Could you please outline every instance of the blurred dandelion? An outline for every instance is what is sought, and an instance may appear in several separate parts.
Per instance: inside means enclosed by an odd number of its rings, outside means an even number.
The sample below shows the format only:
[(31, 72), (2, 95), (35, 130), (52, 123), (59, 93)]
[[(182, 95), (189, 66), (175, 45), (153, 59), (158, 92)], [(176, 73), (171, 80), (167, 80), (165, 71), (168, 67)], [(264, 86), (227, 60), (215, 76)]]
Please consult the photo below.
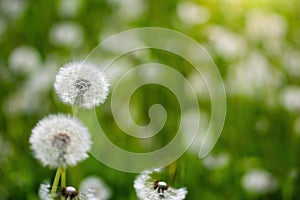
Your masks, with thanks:
[(91, 199), (96, 200), (108, 200), (111, 195), (111, 191), (107, 185), (98, 177), (94, 176), (92, 176), (85, 178), (81, 183), (79, 189), (80, 187), (80, 192)]
[(267, 12), (259, 9), (255, 9), (247, 12), (246, 23), (246, 34), (249, 39), (253, 42), (261, 42), (267, 53), (279, 53), (282, 51), (284, 38), (286, 34), (287, 30), (287, 25), (286, 21), (284, 17), (274, 12)]
[(248, 47), (246, 42), (244, 38), (238, 34), (224, 28), (225, 27), (219, 26), (210, 26), (208, 29), (208, 36), (209, 38), (212, 42), (214, 48), (219, 55), (228, 60), (232, 60), (233, 59), (242, 57), (246, 54)]
[(109, 2), (113, 3), (112, 4), (116, 5), (117, 14), (122, 17), (120, 19), (129, 21), (134, 20), (141, 18), (144, 13), (146, 9), (146, 5), (144, 1), (134, 0), (113, 0)]
[[(277, 90), (281, 85), (283, 80), (283, 76), (282, 72), (272, 67), (269, 63), (265, 56), (261, 53), (256, 51), (249, 54), (249, 57), (245, 61), (234, 66), (229, 67), (227, 75), (227, 79), (226, 81), (228, 94), (233, 95), (233, 96), (238, 95), (256, 98), (261, 95), (263, 96), (268, 94), (269, 96), (277, 94)], [(266, 100), (270, 100), (267, 97)]]
[(61, 68), (56, 76), (56, 79), (54, 85), (56, 92), (60, 98), (64, 103), (73, 105), (77, 106), (81, 106), (89, 109), (100, 104), (104, 102), (107, 97), (109, 84), (108, 84), (104, 74), (93, 65), (89, 63), (81, 62), (74, 62), (65, 65)]
[(29, 141), (35, 157), (45, 166), (48, 166), (52, 168), (60, 167), (75, 166), (78, 162), (87, 158), (88, 156), (87, 152), (91, 147), (92, 142), (90, 138), (90, 135), (86, 127), (78, 120), (67, 115), (60, 114), (56, 115), (51, 115), (46, 117), (39, 121), (37, 125), (33, 129)]
[(300, 51), (298, 50), (291, 49), (287, 49), (283, 52), (282, 59), (282, 65), (284, 69), (288, 74), (290, 76), (297, 79), (298, 78), (300, 77)]
[(277, 189), (278, 183), (274, 176), (269, 172), (263, 169), (250, 169), (242, 178), (241, 182), (242, 186), (246, 192), (256, 194), (264, 194), (275, 191)]
[(278, 40), (283, 39), (286, 33), (286, 22), (284, 18), (280, 15), (274, 12), (267, 12), (263, 10), (257, 9), (253, 9), (255, 10), (251, 10), (247, 13), (246, 24), (246, 32), (249, 38), (255, 41), (274, 40)]
[(159, 169), (155, 169), (153, 170), (146, 170), (141, 173), (135, 180), (134, 182), (134, 186), (137, 195), (140, 200), (159, 200), (163, 199), (168, 200), (180, 200), (185, 199), (187, 192), (186, 188), (182, 188), (176, 189), (168, 186), (166, 182), (160, 181), (154, 179), (150, 176), (152, 173), (159, 172)]
[(34, 48), (30, 46), (26, 46), (24, 45), (16, 48), (12, 51), (9, 57), (9, 64), (12, 71), (19, 74), (23, 74), (27, 75), (35, 71), (40, 67), (41, 63), (41, 57), (38, 51)]
[(2, 14), (4, 14), (10, 19), (14, 20), (19, 18), (24, 12), (26, 10), (27, 4), (28, 3), (27, 0), (22, 1), (18, 0), (1, 0), (0, 3), (0, 9), (2, 12)]
[(210, 170), (221, 169), (225, 168), (229, 165), (230, 159), (230, 157), (228, 153), (222, 153), (218, 154), (212, 155), (211, 154), (204, 158), (203, 161), (203, 165), (206, 169)]
[(58, 6), (58, 11), (60, 15), (60, 16), (65, 17), (74, 17), (79, 11), (79, 10), (84, 2), (81, 0), (60, 0)]
[(47, 97), (48, 92), (53, 88), (51, 86), (55, 78), (57, 62), (51, 56), (51, 63), (49, 58), (42, 66), (42, 67), (34, 71), (28, 78), (23, 85), (18, 88), (18, 89), (5, 99), (3, 108), (4, 112), (11, 116), (16, 115), (22, 113), (30, 114), (37, 113), (45, 111), (46, 112), (49, 108), (50, 101)]
[(207, 7), (201, 6), (193, 2), (186, 2), (182, 1), (184, 2), (179, 2), (179, 4), (177, 6), (177, 14), (180, 20), (184, 23), (190, 25), (203, 24), (207, 22), (210, 18), (211, 15), (210, 11), (206, 8)]
[(279, 95), (280, 100), (283, 106), (288, 110), (292, 112), (294, 112), (299, 113), (300, 111), (300, 100), (299, 102), (300, 96), (300, 87), (294, 86), (285, 86), (281, 91)]
[(55, 46), (58, 46), (72, 48), (76, 48), (81, 45), (84, 39), (84, 32), (82, 26), (74, 22), (66, 21), (54, 24), (51, 29), (49, 35), (50, 42)]

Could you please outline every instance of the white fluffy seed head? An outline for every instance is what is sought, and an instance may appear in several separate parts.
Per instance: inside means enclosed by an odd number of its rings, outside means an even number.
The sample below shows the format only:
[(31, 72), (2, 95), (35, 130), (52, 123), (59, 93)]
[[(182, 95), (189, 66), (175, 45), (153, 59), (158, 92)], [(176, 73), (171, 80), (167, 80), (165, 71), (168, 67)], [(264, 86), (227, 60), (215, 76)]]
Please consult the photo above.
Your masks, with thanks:
[(278, 182), (277, 180), (271, 173), (264, 169), (257, 169), (253, 168), (255, 169), (251, 169), (245, 173), (241, 180), (241, 183), (244, 190), (248, 193), (256, 194), (260, 195), (267, 194), (267, 193), (275, 191), (278, 187)]
[(106, 185), (104, 181), (102, 181), (99, 177), (93, 176), (91, 176), (86, 178), (81, 182), (80, 187), (80, 192), (84, 195), (88, 197), (92, 200), (105, 200), (109, 199), (111, 195), (111, 191), (109, 187)]
[[(163, 199), (168, 200), (181, 200), (185, 199), (187, 192), (186, 188), (182, 188), (176, 189), (168, 186), (166, 190), (165, 188), (163, 193), (162, 193), (158, 190), (159, 189), (154, 187), (154, 185), (155, 180), (151, 177), (151, 173), (152, 174), (160, 171), (157, 169), (152, 170), (146, 170), (141, 173), (135, 180), (134, 183), (134, 187), (137, 195), (140, 200), (159, 200)], [(158, 187), (164, 186), (164, 184), (166, 188), (167, 184), (165, 182), (159, 181), (158, 183), (162, 184), (163, 185), (158, 185)]]
[(88, 156), (87, 152), (90, 150), (92, 143), (88, 130), (81, 122), (74, 118), (67, 115), (59, 114), (57, 115), (51, 115), (46, 117), (39, 121), (37, 125), (33, 129), (29, 141), (35, 157), (45, 166), (48, 166), (52, 168), (72, 166), (76, 165), (80, 161), (85, 160)]
[[(38, 193), (39, 197), (40, 200), (47, 200), (66, 199), (86, 200), (105, 200), (109, 198), (110, 197), (106, 195), (108, 194), (97, 195), (97, 193), (103, 192), (103, 190), (91, 191), (92, 190), (88, 191), (78, 191), (75, 187), (71, 186), (67, 186), (67, 187), (63, 189), (59, 187), (58, 187), (56, 192), (55, 194), (51, 194), (51, 185), (48, 183), (42, 183), (40, 185)], [(101, 189), (99, 188), (94, 188), (97, 189)]]
[(94, 65), (90, 63), (82, 62), (73, 62), (67, 64), (60, 68), (55, 80), (54, 87), (61, 101), (67, 104), (84, 107), (89, 109), (102, 103), (107, 99), (109, 85), (106, 79), (104, 74)]
[(54, 198), (51, 198), (50, 192), (51, 186), (49, 183), (42, 183), (41, 185), (40, 183), (39, 192), (38, 190), (39, 199), (42, 200), (50, 200)]

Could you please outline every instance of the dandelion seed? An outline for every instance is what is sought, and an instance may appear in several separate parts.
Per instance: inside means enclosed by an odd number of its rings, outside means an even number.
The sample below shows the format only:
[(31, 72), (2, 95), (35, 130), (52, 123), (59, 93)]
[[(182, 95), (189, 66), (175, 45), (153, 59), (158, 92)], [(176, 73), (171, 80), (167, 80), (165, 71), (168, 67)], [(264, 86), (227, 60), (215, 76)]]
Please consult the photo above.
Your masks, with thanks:
[(80, 185), (80, 192), (91, 199), (92, 200), (107, 200), (111, 196), (111, 192), (109, 188), (100, 178), (93, 176), (92, 176), (84, 179)]
[(104, 102), (107, 97), (109, 84), (107, 82), (104, 74), (93, 65), (88, 63), (82, 62), (74, 62), (65, 65), (61, 68), (56, 77), (54, 86), (57, 93), (60, 98), (64, 103), (74, 105), (81, 106), (87, 108), (91, 108)]
[(87, 129), (81, 122), (76, 119), (66, 115), (58, 114), (60, 115), (51, 115), (43, 119), (33, 128), (31, 136), (29, 141), (32, 149), (36, 158), (41, 161), (44, 166), (48, 166), (52, 168), (71, 166), (75, 166), (78, 162), (87, 158), (88, 156), (87, 152), (91, 147), (92, 141), (91, 143), (90, 135)]
[(160, 170), (157, 169), (153, 170), (146, 170), (139, 175), (135, 180), (134, 183), (134, 187), (136, 191), (137, 195), (140, 200), (159, 200), (163, 199), (168, 200), (181, 200), (185, 199), (187, 192), (186, 188), (182, 188), (176, 189), (168, 186), (166, 182), (154, 180), (150, 175), (154, 173), (155, 172), (160, 172), (158, 171)]

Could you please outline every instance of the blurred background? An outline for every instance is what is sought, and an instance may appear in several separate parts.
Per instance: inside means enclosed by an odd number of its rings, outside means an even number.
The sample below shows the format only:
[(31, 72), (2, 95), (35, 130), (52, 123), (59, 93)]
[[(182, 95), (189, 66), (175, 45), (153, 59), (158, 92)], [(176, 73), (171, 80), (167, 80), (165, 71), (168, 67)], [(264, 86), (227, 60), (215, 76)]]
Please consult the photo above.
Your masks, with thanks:
[[(159, 26), (179, 31), (191, 37), (204, 46), (215, 62), (223, 78), (227, 95), (227, 115), (222, 135), (211, 153), (204, 159), (198, 158), (198, 147), (196, 142), (180, 159), (165, 170), (168, 182), (175, 187), (186, 186), (189, 192), (187, 198), (192, 200), (201, 199), (213, 200), (232, 199), (299, 199), (300, 191), (299, 161), (300, 143), (300, 0), (210, 0), (167, 0), (161, 1), (147, 0), (95, 0), (91, 1), (73, 0), (36, 1), (32, 0), (0, 0), (0, 79), (1, 87), (0, 104), (0, 199), (38, 199), (37, 191), (41, 182), (47, 180), (52, 181), (55, 171), (42, 166), (33, 156), (28, 143), (31, 130), (42, 117), (52, 113), (72, 113), (71, 107), (60, 103), (52, 88), (57, 69), (67, 62), (84, 59), (90, 51), (106, 38), (118, 32), (138, 27)], [(130, 111), (137, 124), (145, 125), (149, 122), (148, 110), (155, 102), (165, 106), (168, 116), (165, 126), (152, 141), (141, 142), (123, 133), (115, 123), (110, 108), (110, 96), (103, 105), (96, 109), (99, 121), (113, 143), (124, 149), (137, 152), (146, 152), (164, 147), (174, 136), (178, 127), (178, 120), (182, 114), (175, 96), (168, 89), (155, 85), (147, 85), (138, 89), (131, 98)], [(110, 199), (137, 199), (132, 183), (137, 174), (124, 173), (107, 167), (92, 156), (75, 167), (68, 169), (68, 183), (77, 187), (84, 178), (91, 175), (100, 177), (109, 187), (112, 194)], [(196, 78), (190, 65), (182, 59), (170, 54), (156, 50), (131, 55), (125, 61), (120, 60), (120, 65), (130, 68), (146, 61), (155, 61), (173, 67), (184, 75), (196, 89), (201, 112), (201, 129), (207, 126), (210, 115), (210, 99), (204, 84)], [(112, 49), (121, 48), (116, 44)], [(149, 93), (154, 94), (149, 98)]]

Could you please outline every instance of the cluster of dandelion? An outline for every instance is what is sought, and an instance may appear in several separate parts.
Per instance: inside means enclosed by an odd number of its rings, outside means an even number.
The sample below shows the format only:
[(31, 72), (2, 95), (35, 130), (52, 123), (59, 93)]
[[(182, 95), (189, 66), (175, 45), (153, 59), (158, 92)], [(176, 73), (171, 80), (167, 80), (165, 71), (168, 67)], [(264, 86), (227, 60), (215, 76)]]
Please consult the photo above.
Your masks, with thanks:
[[(67, 186), (66, 175), (66, 169), (70, 166), (74, 166), (81, 161), (88, 158), (88, 152), (91, 148), (92, 144), (91, 136), (87, 127), (75, 117), (73, 112), (73, 116), (64, 114), (53, 114), (45, 117), (39, 121), (32, 131), (29, 141), (35, 157), (45, 166), (52, 168), (57, 169), (52, 185), (46, 183), (41, 184), (39, 191), (39, 196), (41, 200), (52, 199), (109, 199), (110, 192), (106, 185), (101, 180), (94, 177), (88, 178), (81, 183), (80, 192), (75, 188), (71, 186)], [(55, 90), (62, 102), (72, 105), (75, 113), (78, 107), (83, 107), (89, 109), (104, 102), (107, 96), (109, 85), (102, 72), (97, 67), (92, 64), (84, 62), (72, 62), (61, 67), (56, 77), (54, 85)], [(99, 193), (100, 188), (103, 188)]]
[[(44, 200), (59, 199), (83, 199), (104, 200), (109, 198), (111, 193), (109, 189), (101, 179), (94, 177), (87, 178), (81, 184), (79, 192), (74, 186), (67, 186), (66, 175), (66, 170), (68, 166), (74, 166), (79, 162), (87, 158), (92, 145), (91, 136), (87, 127), (75, 117), (79, 107), (90, 109), (103, 103), (107, 97), (109, 84), (101, 71), (93, 64), (85, 62), (72, 62), (61, 67), (56, 77), (54, 85), (55, 90), (61, 101), (65, 103), (73, 106), (73, 116), (62, 114), (50, 115), (42, 119), (38, 123), (33, 129), (29, 141), (35, 157), (45, 166), (58, 169), (51, 186), (48, 182), (40, 185), (39, 194), (40, 199)], [(167, 185), (167, 183), (160, 180), (155, 180), (151, 178), (151, 173), (160, 171), (156, 169), (154, 170), (147, 170), (141, 173), (135, 180), (134, 185), (137, 195), (140, 200), (152, 200), (161, 199), (180, 200), (185, 198), (187, 191), (185, 188), (175, 189)]]

